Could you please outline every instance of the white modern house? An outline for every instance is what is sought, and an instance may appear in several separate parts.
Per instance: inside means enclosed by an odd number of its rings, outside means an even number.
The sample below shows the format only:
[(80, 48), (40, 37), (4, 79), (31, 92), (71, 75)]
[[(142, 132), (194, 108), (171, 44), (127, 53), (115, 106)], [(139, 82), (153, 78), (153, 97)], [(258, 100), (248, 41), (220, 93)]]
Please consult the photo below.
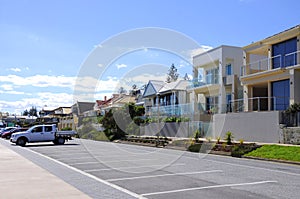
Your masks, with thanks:
[(276, 143), (284, 141), (283, 125), (281, 123), (282, 115), (282, 111), (286, 110), (291, 104), (300, 102), (300, 45), (299, 41), (300, 37), (300, 25), (296, 26), (243, 47), (244, 52), (240, 80), (243, 87), (243, 96), (237, 99), (232, 102), (240, 105), (239, 113), (217, 114), (213, 116), (213, 131), (214, 135), (223, 137), (227, 131), (232, 131), (237, 140), (242, 139), (247, 141), (271, 142)]
[(187, 102), (193, 104), (195, 116), (194, 120), (202, 120), (205, 115), (209, 114), (223, 113), (232, 111), (238, 108), (236, 105), (231, 103), (231, 101), (242, 97), (242, 87), (239, 80), (240, 72), (240, 68), (243, 63), (243, 49), (239, 47), (223, 45), (202, 53), (193, 57), (193, 79), (191, 83), (187, 88)]

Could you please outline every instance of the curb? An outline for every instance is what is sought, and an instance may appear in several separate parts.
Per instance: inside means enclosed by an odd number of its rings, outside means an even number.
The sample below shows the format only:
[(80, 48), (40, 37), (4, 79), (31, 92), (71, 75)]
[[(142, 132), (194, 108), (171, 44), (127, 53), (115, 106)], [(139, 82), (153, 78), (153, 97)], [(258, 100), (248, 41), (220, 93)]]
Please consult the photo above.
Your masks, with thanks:
[(271, 159), (257, 157), (251, 156), (242, 156), (242, 158), (249, 159), (258, 160), (272, 162), (282, 163), (289, 164), (299, 165), (300, 167), (300, 162), (292, 161), (285, 160)]

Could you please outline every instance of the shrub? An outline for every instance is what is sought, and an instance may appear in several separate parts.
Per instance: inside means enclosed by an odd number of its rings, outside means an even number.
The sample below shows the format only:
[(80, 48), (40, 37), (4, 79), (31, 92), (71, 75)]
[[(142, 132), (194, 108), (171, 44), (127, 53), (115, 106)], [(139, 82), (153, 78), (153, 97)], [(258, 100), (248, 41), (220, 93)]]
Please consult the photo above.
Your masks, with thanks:
[(193, 152), (199, 152), (201, 148), (202, 144), (196, 143), (198, 144), (193, 144), (188, 147), (188, 151)]
[(196, 142), (198, 142), (200, 137), (200, 132), (198, 128), (194, 133), (194, 138)]
[(232, 141), (234, 137), (232, 133), (233, 132), (228, 131), (226, 134), (225, 138), (227, 145), (231, 145), (232, 143)]
[(62, 128), (61, 131), (68, 131), (73, 129), (70, 127), (64, 127), (66, 128)]
[(233, 147), (231, 152), (231, 156), (236, 157), (241, 157), (245, 154), (250, 152), (258, 148), (258, 147), (260, 147), (255, 144), (249, 144), (245, 145), (243, 144), (239, 144), (241, 145), (237, 145)]

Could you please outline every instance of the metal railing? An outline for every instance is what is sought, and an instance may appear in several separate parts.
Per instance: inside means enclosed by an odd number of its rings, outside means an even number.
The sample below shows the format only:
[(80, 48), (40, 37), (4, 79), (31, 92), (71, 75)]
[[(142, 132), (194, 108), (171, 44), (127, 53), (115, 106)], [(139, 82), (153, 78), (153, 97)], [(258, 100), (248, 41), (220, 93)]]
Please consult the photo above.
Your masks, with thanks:
[(189, 86), (188, 84), (187, 89), (195, 88), (208, 85), (215, 84), (219, 84), (220, 81), (218, 80), (220, 79), (219, 75), (212, 75), (211, 74), (207, 75), (203, 80), (202, 78), (200, 79), (196, 78), (190, 81)]
[(297, 60), (300, 55), (300, 51), (294, 51), (296, 52), (289, 53), (282, 56), (281, 54), (268, 58), (263, 59), (253, 62), (247, 64), (241, 67), (241, 76), (249, 75), (252, 74), (265, 71), (272, 70), (276, 68), (283, 68), (296, 65), (298, 64), (298, 60)]
[(289, 99), (286, 97), (254, 97), (252, 98), (248, 98), (247, 102), (248, 108), (248, 110), (246, 110), (245, 102), (244, 99), (231, 100), (230, 103), (230, 112), (242, 112), (261, 111), (284, 110), (290, 105), (284, 102), (285, 99)]

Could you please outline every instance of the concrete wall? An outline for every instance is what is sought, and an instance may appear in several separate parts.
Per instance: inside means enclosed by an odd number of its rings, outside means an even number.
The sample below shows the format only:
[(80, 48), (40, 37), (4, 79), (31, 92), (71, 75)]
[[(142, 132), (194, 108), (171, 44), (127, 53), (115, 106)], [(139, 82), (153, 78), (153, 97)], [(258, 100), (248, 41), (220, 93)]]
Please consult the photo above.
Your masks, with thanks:
[(215, 138), (219, 136), (222, 138), (224, 138), (227, 131), (231, 131), (234, 136), (234, 140), (238, 140), (242, 139), (245, 141), (261, 142), (272, 143), (277, 143), (280, 141), (282, 141), (280, 137), (279, 120), (279, 111), (272, 111), (270, 112), (248, 112), (240, 113), (218, 114), (213, 115), (213, 135)]

